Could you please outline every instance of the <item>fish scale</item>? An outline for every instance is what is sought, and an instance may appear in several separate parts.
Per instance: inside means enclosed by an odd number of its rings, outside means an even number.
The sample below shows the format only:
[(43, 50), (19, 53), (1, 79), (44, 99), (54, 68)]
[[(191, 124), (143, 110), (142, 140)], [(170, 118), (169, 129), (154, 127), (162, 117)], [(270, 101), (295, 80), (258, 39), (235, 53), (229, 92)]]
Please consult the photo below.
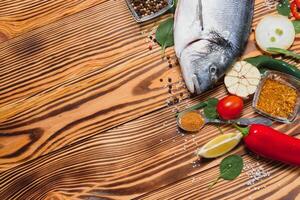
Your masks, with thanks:
[(174, 33), (175, 51), (179, 61), (184, 79), (190, 92), (199, 94), (213, 87), (216, 82), (222, 77), (227, 69), (242, 53), (249, 36), (254, 8), (254, 0), (179, 0), (175, 14), (174, 29)]

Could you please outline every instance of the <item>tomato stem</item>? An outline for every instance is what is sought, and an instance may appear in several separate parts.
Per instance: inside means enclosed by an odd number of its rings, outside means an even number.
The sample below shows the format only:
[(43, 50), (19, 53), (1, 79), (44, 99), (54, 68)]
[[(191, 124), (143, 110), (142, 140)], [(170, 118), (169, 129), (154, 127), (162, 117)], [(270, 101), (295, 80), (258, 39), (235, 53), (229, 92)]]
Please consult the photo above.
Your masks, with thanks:
[(249, 127), (241, 127), (235, 124), (233, 124), (234, 127), (241, 132), (244, 137), (248, 135), (249, 131)]

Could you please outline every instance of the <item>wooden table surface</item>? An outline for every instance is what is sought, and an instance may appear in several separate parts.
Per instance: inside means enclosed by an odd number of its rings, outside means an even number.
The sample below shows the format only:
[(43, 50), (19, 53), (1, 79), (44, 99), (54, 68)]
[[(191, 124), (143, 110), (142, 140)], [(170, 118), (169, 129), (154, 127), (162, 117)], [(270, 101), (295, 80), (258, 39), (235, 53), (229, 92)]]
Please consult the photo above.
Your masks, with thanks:
[[(170, 68), (166, 59), (161, 59), (160, 47), (155, 44), (152, 50), (148, 50), (147, 34), (165, 17), (140, 25), (133, 20), (123, 0), (21, 0), (7, 1), (0, 1), (0, 172), (0, 199), (22, 199), (26, 200), (53, 199), (176, 199), (300, 199), (300, 172), (299, 168), (260, 158), (250, 153), (241, 145), (231, 152), (242, 156), (246, 164), (243, 174), (233, 181), (220, 181), (212, 189), (208, 189), (209, 183), (217, 177), (220, 162), (223, 157), (214, 160), (200, 161), (194, 155), (195, 150), (220, 133), (215, 126), (207, 126), (197, 134), (184, 135), (177, 130), (174, 115), (175, 111), (211, 97), (222, 98), (226, 93), (224, 86), (220, 85), (205, 94), (191, 98), (184, 86), (179, 68), (172, 47), (166, 52), (171, 58), (173, 68)], [(262, 16), (276, 11), (267, 7), (264, 0), (256, 0), (254, 27)], [(274, 128), (296, 136), (300, 131), (299, 118), (291, 125), (275, 124)], [(255, 45), (252, 33), (244, 56), (252, 56), (260, 54)], [(251, 101), (247, 101), (243, 117), (256, 116), (251, 107)], [(298, 36), (292, 49), (300, 53), (300, 40)], [(254, 181), (250, 174), (257, 172), (266, 176)], [(229, 126), (221, 126), (226, 133), (234, 130)], [(179, 98), (179, 103), (169, 105), (175, 98)], [(172, 94), (168, 94), (169, 85), (172, 85)]]

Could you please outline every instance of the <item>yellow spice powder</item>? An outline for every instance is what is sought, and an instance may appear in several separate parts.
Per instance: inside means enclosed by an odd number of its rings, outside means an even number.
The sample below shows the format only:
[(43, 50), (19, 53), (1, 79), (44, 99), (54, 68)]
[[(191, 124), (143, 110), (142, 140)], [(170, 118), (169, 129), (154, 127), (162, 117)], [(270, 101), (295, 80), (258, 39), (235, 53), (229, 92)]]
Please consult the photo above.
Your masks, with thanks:
[(188, 131), (197, 131), (203, 126), (204, 122), (204, 120), (199, 113), (195, 112), (186, 112), (181, 116), (180, 121), (182, 128)]
[(260, 93), (258, 101), (257, 108), (273, 116), (285, 118), (287, 118), (292, 114), (293, 114), (296, 104), (297, 98), (297, 91), (293, 88), (285, 84), (275, 80), (269, 79), (267, 79), (264, 84)]

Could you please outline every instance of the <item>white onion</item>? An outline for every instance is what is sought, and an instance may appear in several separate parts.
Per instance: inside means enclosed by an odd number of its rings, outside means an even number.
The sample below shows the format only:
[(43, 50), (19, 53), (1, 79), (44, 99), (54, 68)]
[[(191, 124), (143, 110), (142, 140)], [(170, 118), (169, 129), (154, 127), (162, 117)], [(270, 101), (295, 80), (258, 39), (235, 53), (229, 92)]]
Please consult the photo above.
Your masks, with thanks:
[(293, 43), (295, 39), (295, 31), (294, 27), (292, 23), (287, 17), (280, 15), (266, 15), (258, 24), (255, 33), (256, 41), (258, 45), (263, 51), (267, 51), (267, 48), (274, 47), (279, 48), (286, 49), (290, 48)]

